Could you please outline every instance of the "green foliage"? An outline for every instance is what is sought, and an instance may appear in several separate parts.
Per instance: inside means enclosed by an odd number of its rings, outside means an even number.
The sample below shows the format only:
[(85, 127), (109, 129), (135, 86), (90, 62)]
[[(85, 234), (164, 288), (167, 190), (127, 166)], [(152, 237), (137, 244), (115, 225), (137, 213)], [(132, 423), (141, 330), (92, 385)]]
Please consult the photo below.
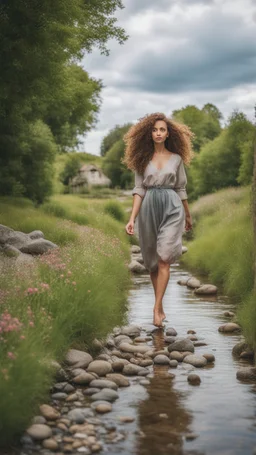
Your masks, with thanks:
[(125, 220), (125, 214), (121, 204), (116, 201), (109, 201), (105, 204), (104, 209), (105, 213), (107, 213), (115, 219), (122, 222)]
[(69, 179), (73, 178), (78, 172), (81, 166), (81, 163), (80, 156), (75, 153), (71, 154), (69, 154), (65, 164), (65, 166), (63, 170), (60, 175), (60, 179), (63, 184), (67, 186), (69, 183)]
[(122, 139), (118, 140), (120, 141), (115, 142), (111, 148), (106, 154), (104, 158), (102, 167), (103, 171), (111, 180), (113, 187), (118, 186), (122, 188), (129, 187), (132, 181), (133, 177), (132, 172), (127, 169), (121, 161), (121, 159), (124, 155), (125, 145)]
[(177, 121), (184, 123), (191, 128), (192, 132), (196, 135), (193, 141), (193, 146), (194, 150), (198, 152), (203, 145), (217, 137), (221, 131), (220, 120), (222, 117), (222, 115), (215, 105), (208, 103), (201, 110), (193, 105), (188, 105), (184, 108), (172, 112), (172, 118)]
[(118, 125), (117, 125), (104, 137), (102, 141), (100, 150), (101, 152), (101, 156), (105, 156), (110, 149), (114, 146), (114, 144), (120, 140), (122, 140), (124, 135), (129, 129), (132, 125), (131, 123), (127, 123), (122, 126)]
[[(73, 63), (81, 60), (85, 52), (90, 52), (95, 45), (108, 54), (107, 40), (115, 38), (120, 44), (127, 38), (123, 29), (117, 26), (113, 15), (118, 8), (122, 8), (121, 0), (92, 0), (84, 2), (77, 0), (57, 0), (53, 3), (48, 0), (39, 1), (14, 0), (14, 2), (0, 2), (0, 39), (1, 43), (0, 56), (1, 65), (0, 84), (0, 195), (27, 195), (40, 202), (49, 195), (51, 183), (47, 181), (45, 188), (38, 185), (36, 191), (31, 187), (27, 169), (28, 153), (31, 130), (39, 119), (50, 126), (56, 141), (64, 150), (77, 143), (77, 135), (87, 131), (93, 126), (99, 106), (99, 93), (102, 83), (89, 77), (87, 73)], [(43, 170), (37, 169), (36, 175), (47, 172), (42, 160), (37, 163)], [(32, 166), (35, 171), (36, 160)], [(47, 164), (48, 155), (44, 159)]]

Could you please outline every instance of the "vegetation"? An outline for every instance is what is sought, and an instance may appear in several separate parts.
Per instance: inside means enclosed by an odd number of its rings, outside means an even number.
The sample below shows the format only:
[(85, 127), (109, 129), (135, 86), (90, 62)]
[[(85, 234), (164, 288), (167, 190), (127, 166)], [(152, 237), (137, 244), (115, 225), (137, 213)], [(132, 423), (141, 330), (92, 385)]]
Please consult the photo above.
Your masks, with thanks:
[(52, 360), (61, 361), (66, 351), (71, 346), (88, 348), (95, 337), (102, 338), (116, 325), (122, 324), (129, 281), (128, 264), (129, 256), (128, 239), (124, 232), (123, 224), (107, 214), (108, 210), (104, 210), (105, 202), (92, 203), (72, 196), (63, 196), (37, 210), (27, 200), (3, 198), (0, 201), (1, 222), (18, 230), (29, 232), (41, 226), (46, 238), (56, 243), (59, 247), (48, 254), (36, 259), (32, 266), (24, 264), (20, 267), (15, 268), (9, 258), (1, 258), (6, 272), (0, 276), (0, 298), (2, 313), (0, 317), (1, 342), (0, 360), (1, 364), (0, 379), (1, 396), (0, 401), (0, 413), (6, 417), (0, 423), (1, 444), (13, 443), (25, 429), (40, 403), (46, 398), (54, 372)]

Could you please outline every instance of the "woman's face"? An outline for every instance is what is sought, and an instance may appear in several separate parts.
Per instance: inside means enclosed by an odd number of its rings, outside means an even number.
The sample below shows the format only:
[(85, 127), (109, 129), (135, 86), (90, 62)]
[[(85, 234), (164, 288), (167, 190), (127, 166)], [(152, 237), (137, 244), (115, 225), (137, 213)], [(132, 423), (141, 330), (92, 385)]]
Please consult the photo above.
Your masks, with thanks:
[(154, 125), (153, 129), (152, 130), (152, 138), (155, 143), (164, 143), (166, 139), (169, 135), (166, 122), (162, 120), (158, 120)]

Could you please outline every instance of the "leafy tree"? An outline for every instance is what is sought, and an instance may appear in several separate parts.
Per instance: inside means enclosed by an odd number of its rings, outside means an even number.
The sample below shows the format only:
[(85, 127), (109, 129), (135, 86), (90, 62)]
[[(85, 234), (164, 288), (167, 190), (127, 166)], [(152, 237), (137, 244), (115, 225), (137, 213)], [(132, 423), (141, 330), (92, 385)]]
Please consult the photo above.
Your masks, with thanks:
[(67, 186), (69, 183), (69, 179), (74, 177), (78, 172), (81, 166), (81, 161), (79, 156), (75, 153), (71, 154), (69, 154), (69, 155), (64, 168), (60, 175), (60, 179), (63, 184)]
[(132, 171), (127, 170), (127, 168), (121, 163), (121, 159), (124, 155), (125, 145), (122, 139), (118, 140), (105, 155), (103, 162), (103, 172), (111, 179), (113, 187), (118, 186), (122, 188), (129, 187), (133, 179)]
[(193, 105), (188, 105), (184, 108), (172, 112), (172, 118), (177, 121), (184, 123), (189, 126), (195, 135), (193, 142), (193, 147), (195, 151), (200, 151), (200, 148), (210, 140), (212, 140), (220, 134), (221, 130), (220, 120), (222, 116), (220, 112), (214, 104), (207, 103), (201, 110)]
[(132, 125), (131, 123), (128, 123), (121, 126), (120, 125), (116, 125), (103, 139), (101, 145), (100, 152), (101, 150), (101, 156), (105, 156), (106, 154), (112, 147), (116, 142), (123, 138), (124, 135), (129, 129)]

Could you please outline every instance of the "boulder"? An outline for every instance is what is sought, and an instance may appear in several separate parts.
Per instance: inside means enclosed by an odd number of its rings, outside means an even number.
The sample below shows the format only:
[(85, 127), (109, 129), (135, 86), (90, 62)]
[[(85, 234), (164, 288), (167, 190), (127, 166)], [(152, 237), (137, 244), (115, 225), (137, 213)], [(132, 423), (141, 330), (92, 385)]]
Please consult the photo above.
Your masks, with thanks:
[(94, 372), (99, 376), (104, 376), (107, 374), (112, 372), (112, 367), (110, 363), (106, 361), (102, 360), (93, 360), (89, 365), (87, 369), (87, 372)]
[(191, 354), (193, 355), (188, 355), (184, 358), (183, 362), (199, 368), (205, 366), (207, 363), (207, 359), (204, 357), (199, 355), (195, 355)]
[(218, 330), (220, 332), (228, 333), (239, 332), (241, 331), (241, 327), (237, 324), (232, 322), (229, 322), (219, 327)]
[(155, 356), (154, 359), (154, 364), (164, 365), (168, 365), (170, 364), (170, 360), (169, 359), (166, 355), (160, 355), (162, 354)]
[(141, 264), (137, 261), (133, 259), (130, 263), (128, 267), (131, 272), (138, 274), (142, 274), (146, 272), (146, 270), (145, 266)]
[(0, 225), (0, 245), (8, 244), (13, 246), (20, 250), (20, 248), (30, 242), (31, 240), (28, 235), (23, 233), (24, 232), (15, 231), (12, 229), (8, 227), (1, 224)]
[(138, 326), (132, 325), (130, 326), (123, 326), (121, 329), (121, 334), (130, 337), (135, 337), (140, 336), (140, 328)]
[(256, 381), (256, 367), (245, 367), (240, 369), (239, 369), (236, 374), (237, 379), (243, 381)]
[(195, 289), (200, 287), (201, 286), (201, 282), (196, 278), (194, 277), (192, 277), (188, 279), (186, 285), (191, 288)]
[(123, 342), (122, 342), (119, 347), (120, 350), (125, 352), (132, 353), (140, 353), (144, 354), (151, 349), (150, 348), (148, 345), (135, 345)]
[(50, 438), (52, 435), (52, 431), (50, 427), (44, 424), (33, 424), (26, 430), (27, 434), (34, 440), (38, 440), (38, 441)]
[(92, 362), (93, 358), (90, 354), (83, 351), (78, 350), (74, 349), (70, 349), (67, 353), (65, 360), (65, 362), (69, 365), (74, 366), (78, 368), (87, 368), (90, 362)]
[(28, 254), (36, 255), (40, 255), (45, 253), (51, 249), (56, 248), (57, 248), (57, 245), (50, 241), (40, 238), (35, 240), (31, 240), (30, 242), (23, 246), (19, 248), (21, 252)]
[(44, 238), (44, 235), (42, 231), (38, 230), (35, 230), (28, 234), (28, 236), (29, 236), (31, 240), (35, 240), (40, 238)]
[(200, 295), (213, 295), (217, 294), (218, 288), (215, 286), (211, 284), (205, 284), (203, 285), (202, 285), (196, 289), (195, 289), (194, 293)]
[(186, 351), (193, 352), (194, 352), (194, 346), (192, 341), (186, 338), (176, 341), (168, 346), (168, 351), (171, 352), (175, 351), (182, 352)]

